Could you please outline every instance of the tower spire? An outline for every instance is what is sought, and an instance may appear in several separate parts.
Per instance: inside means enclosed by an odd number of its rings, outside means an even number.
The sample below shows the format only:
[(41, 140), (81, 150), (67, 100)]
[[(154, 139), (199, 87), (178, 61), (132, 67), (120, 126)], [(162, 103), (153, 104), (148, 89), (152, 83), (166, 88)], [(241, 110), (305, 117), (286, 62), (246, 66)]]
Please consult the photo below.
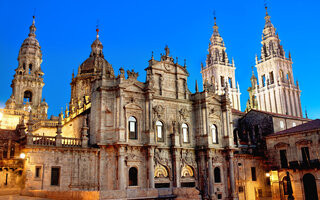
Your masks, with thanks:
[(35, 37), (36, 36), (35, 33), (36, 29), (35, 24), (35, 15), (33, 15), (33, 20), (32, 24), (29, 29), (30, 30), (29, 35), (31, 37)]
[(99, 20), (97, 20), (96, 30), (97, 34), (96, 37), (98, 40), (99, 36)]

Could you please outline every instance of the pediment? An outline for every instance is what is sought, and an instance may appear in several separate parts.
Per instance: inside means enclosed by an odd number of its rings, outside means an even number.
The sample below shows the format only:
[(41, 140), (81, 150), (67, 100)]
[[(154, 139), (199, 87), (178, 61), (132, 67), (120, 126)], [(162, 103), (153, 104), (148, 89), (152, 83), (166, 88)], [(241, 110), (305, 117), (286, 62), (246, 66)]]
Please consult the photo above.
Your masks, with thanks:
[(125, 109), (138, 110), (142, 110), (142, 108), (138, 105), (134, 103), (129, 103), (124, 106)]
[(290, 146), (288, 143), (280, 142), (275, 145), (274, 146), (275, 149), (284, 148), (286, 148)]
[(133, 81), (129, 81), (121, 86), (126, 90), (124, 91), (139, 92), (143, 92), (143, 91), (145, 87), (144, 83), (134, 80)]
[(297, 140), (296, 145), (308, 145), (312, 143), (312, 141), (310, 140), (302, 139), (298, 141)]

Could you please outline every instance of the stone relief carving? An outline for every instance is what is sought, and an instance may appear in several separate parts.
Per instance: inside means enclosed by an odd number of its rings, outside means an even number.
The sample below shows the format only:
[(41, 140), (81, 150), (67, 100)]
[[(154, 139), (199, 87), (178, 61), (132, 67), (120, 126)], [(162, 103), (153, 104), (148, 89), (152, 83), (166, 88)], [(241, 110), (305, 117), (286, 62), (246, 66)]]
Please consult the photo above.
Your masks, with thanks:
[(139, 155), (141, 155), (141, 151), (140, 148), (134, 147), (128, 147), (127, 152), (126, 161), (129, 162), (143, 162), (144, 160), (145, 159), (141, 156)]
[(209, 108), (209, 118), (213, 118), (220, 119), (221, 117), (221, 112), (218, 106), (213, 106)]
[(197, 168), (197, 164), (195, 158), (195, 153), (193, 151), (187, 150), (183, 150), (182, 153), (182, 163), (185, 164), (192, 166), (193, 168)]
[(166, 168), (162, 165), (158, 164), (159, 165), (156, 165), (154, 173), (154, 177), (159, 178), (164, 178), (168, 177), (168, 172)]
[(179, 111), (180, 117), (182, 120), (187, 121), (190, 115), (190, 111), (186, 108), (181, 108)]
[(191, 167), (188, 165), (184, 165), (181, 170), (181, 177), (193, 177), (194, 175), (192, 167)]
[(169, 154), (168, 150), (160, 149), (155, 149), (155, 155), (154, 160), (156, 165), (159, 164), (164, 166), (169, 167)]
[(164, 113), (164, 109), (163, 106), (159, 105), (157, 105), (153, 107), (154, 117), (155, 118), (161, 118), (162, 117)]
[(155, 157), (154, 155), (155, 166), (157, 166), (159, 165), (164, 167), (168, 172), (168, 176), (170, 180), (172, 180), (171, 167), (171, 165), (169, 161), (169, 151), (165, 149), (155, 149)]

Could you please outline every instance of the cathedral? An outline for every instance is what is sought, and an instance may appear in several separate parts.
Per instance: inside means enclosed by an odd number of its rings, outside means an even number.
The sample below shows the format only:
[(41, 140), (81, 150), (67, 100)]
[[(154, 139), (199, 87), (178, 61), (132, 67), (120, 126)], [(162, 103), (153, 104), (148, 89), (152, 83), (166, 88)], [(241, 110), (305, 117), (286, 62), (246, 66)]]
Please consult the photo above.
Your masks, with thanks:
[(137, 81), (138, 72), (121, 68), (117, 75), (112, 66), (104, 57), (103, 45), (99, 39), (99, 28), (91, 47), (91, 54), (79, 67), (76, 74), (72, 74), (70, 102), (63, 112), (48, 119), (47, 112), (49, 107), (41, 93), (46, 79), (41, 69), (42, 57), (41, 47), (36, 37), (36, 27), (34, 18), (27, 37), (22, 44), (18, 56), (18, 63), (11, 85), (13, 94), (7, 100), (5, 108), (0, 110), (0, 194), (17, 194), (54, 199), (170, 199), (279, 200), (289, 199), (306, 200), (317, 200), (320, 195), (320, 149), (320, 121), (302, 117), (299, 83), (294, 81), (291, 54), (286, 54), (266, 7), (265, 24), (262, 33), (261, 54), (255, 58), (257, 75), (252, 70), (251, 85), (248, 89), (249, 95), (245, 112), (241, 112), (240, 99), (240, 87), (236, 80), (234, 61), (229, 59), (223, 39), (219, 32), (215, 17), (212, 35), (210, 39), (205, 65), (201, 64), (203, 87), (196, 86), (195, 93), (190, 92), (187, 83), (189, 74), (186, 65), (181, 65), (171, 54), (168, 45), (158, 60), (152, 56), (146, 69), (146, 82)]

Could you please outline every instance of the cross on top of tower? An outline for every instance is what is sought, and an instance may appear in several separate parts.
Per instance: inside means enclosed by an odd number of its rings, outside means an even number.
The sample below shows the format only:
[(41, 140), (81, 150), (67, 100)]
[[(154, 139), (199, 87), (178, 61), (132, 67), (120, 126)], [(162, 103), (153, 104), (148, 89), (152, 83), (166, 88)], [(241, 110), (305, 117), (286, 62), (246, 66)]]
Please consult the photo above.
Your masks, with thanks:
[(96, 30), (97, 34), (96, 37), (98, 40), (99, 36), (99, 20), (97, 20)]

